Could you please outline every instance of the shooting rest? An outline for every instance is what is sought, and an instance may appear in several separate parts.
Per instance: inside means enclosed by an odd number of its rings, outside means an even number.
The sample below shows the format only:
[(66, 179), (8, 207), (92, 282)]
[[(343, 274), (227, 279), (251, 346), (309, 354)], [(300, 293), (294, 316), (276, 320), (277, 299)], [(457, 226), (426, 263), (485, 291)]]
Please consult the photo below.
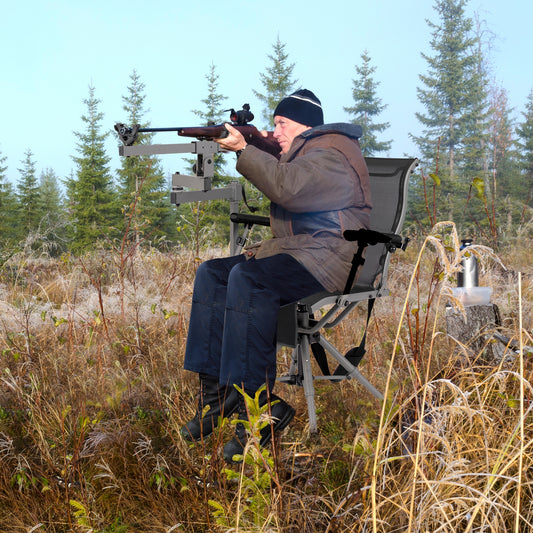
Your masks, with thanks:
[[(277, 379), (281, 382), (303, 386), (308, 408), (310, 432), (317, 432), (314, 380), (338, 381), (354, 378), (379, 400), (384, 396), (364, 377), (357, 367), (365, 352), (366, 328), (360, 346), (351, 349), (344, 357), (320, 332), (338, 326), (361, 302), (368, 302), (367, 326), (375, 299), (389, 294), (387, 280), (390, 256), (398, 247), (405, 249), (406, 242), (398, 234), (402, 228), (406, 212), (408, 180), (419, 161), (412, 159), (365, 158), (369, 171), (373, 206), (370, 219), (371, 231), (346, 231), (344, 236), (349, 240), (358, 240), (360, 249), (354, 260), (347, 287), (342, 293), (322, 292), (281, 308), (278, 317), (278, 348), (284, 346), (293, 347), (289, 373)], [(232, 213), (231, 218), (233, 225), (244, 224), (244, 234), (236, 239), (236, 251), (240, 251), (253, 224), (269, 225), (269, 218)], [(316, 359), (324, 375), (313, 375), (311, 352)], [(330, 374), (327, 362), (326, 352), (334, 359), (338, 366), (334, 372)], [(331, 306), (319, 320), (315, 320), (314, 313), (327, 306)], [(357, 282), (351, 287), (355, 276)]]
[[(187, 175), (176, 172), (172, 176), (172, 187), (170, 195), (170, 201), (177, 206), (183, 203), (222, 199), (227, 199), (230, 203), (230, 213), (239, 212), (239, 201), (244, 199), (244, 190), (242, 184), (237, 181), (232, 181), (226, 188), (212, 188), (212, 179), (214, 175), (214, 155), (221, 150), (215, 141), (194, 141), (189, 143), (169, 144), (155, 144), (151, 145), (145, 144), (119, 146), (119, 156), (141, 156), (186, 153), (196, 154), (196, 162), (193, 167), (194, 175)], [(230, 224), (230, 254), (235, 255), (238, 239), (238, 227), (234, 224)]]

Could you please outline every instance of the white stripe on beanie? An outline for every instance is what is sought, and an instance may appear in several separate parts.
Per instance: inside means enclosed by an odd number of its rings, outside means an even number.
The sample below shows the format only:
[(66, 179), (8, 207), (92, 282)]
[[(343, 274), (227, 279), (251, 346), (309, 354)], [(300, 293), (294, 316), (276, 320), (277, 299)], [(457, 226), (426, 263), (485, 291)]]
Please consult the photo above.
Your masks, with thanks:
[(322, 105), (317, 102), (307, 97), (300, 96), (300, 95), (291, 94), (286, 98), (293, 98), (308, 102), (315, 105), (320, 108), (322, 109)]

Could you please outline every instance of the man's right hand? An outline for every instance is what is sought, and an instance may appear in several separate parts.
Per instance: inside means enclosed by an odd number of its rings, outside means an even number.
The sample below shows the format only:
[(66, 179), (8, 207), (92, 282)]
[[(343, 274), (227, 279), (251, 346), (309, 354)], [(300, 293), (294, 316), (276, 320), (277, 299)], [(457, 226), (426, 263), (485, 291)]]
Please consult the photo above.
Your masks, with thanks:
[(229, 133), (227, 137), (217, 139), (213, 139), (220, 145), (220, 147), (224, 150), (236, 152), (245, 148), (247, 144), (242, 134), (230, 124), (226, 123), (225, 126), (226, 129)]

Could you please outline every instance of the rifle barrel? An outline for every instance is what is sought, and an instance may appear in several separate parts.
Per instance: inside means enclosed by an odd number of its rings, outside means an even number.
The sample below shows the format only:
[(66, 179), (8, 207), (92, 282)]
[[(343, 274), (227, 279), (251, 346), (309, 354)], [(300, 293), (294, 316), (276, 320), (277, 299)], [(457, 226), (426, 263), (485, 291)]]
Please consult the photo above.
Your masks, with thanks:
[(161, 128), (140, 128), (137, 132), (144, 133), (167, 132), (178, 131), (179, 131), (184, 128), (176, 127), (163, 127)]
[[(180, 136), (189, 137), (195, 137), (200, 140), (216, 139), (224, 136), (228, 133), (224, 124), (219, 124), (207, 126), (181, 127), (153, 127), (139, 128), (137, 124), (131, 128), (127, 128), (124, 124), (116, 124), (115, 129), (126, 147), (134, 144), (138, 133), (175, 132)], [(273, 136), (273, 132), (268, 132), (267, 138), (262, 136), (255, 126), (249, 124), (244, 126), (234, 125), (235, 128), (241, 132), (247, 143), (255, 146), (260, 149), (273, 155), (279, 159), (281, 150), (278, 142)]]

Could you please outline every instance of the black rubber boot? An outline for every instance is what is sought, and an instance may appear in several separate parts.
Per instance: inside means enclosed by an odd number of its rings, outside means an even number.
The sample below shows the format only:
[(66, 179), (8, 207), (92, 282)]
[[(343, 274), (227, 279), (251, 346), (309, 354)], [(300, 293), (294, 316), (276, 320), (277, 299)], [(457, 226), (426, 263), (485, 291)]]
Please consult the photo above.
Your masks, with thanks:
[(197, 441), (209, 436), (217, 426), (219, 421), (219, 417), (230, 417), (238, 408), (240, 395), (234, 387), (227, 387), (219, 384), (218, 378), (204, 374), (199, 374), (200, 386), (200, 390), (198, 400), (197, 412), (192, 420), (182, 427), (180, 431), (181, 435), (187, 440), (192, 441)]
[[(267, 424), (264, 428), (260, 430), (260, 446), (263, 447), (269, 443), (272, 437), (272, 432), (277, 433), (284, 429), (290, 422), (295, 414), (295, 409), (283, 400), (275, 395), (270, 394), (270, 412), (272, 419), (272, 424)], [(224, 459), (230, 463), (237, 463), (242, 461), (233, 459), (235, 455), (242, 455), (248, 439), (248, 433), (243, 423), (236, 423), (235, 434), (232, 440), (225, 445), (223, 451)], [(248, 420), (248, 416), (243, 395), (239, 393), (239, 397), (238, 416), (239, 420)], [(263, 406), (269, 401), (264, 390), (260, 397), (260, 406)]]

